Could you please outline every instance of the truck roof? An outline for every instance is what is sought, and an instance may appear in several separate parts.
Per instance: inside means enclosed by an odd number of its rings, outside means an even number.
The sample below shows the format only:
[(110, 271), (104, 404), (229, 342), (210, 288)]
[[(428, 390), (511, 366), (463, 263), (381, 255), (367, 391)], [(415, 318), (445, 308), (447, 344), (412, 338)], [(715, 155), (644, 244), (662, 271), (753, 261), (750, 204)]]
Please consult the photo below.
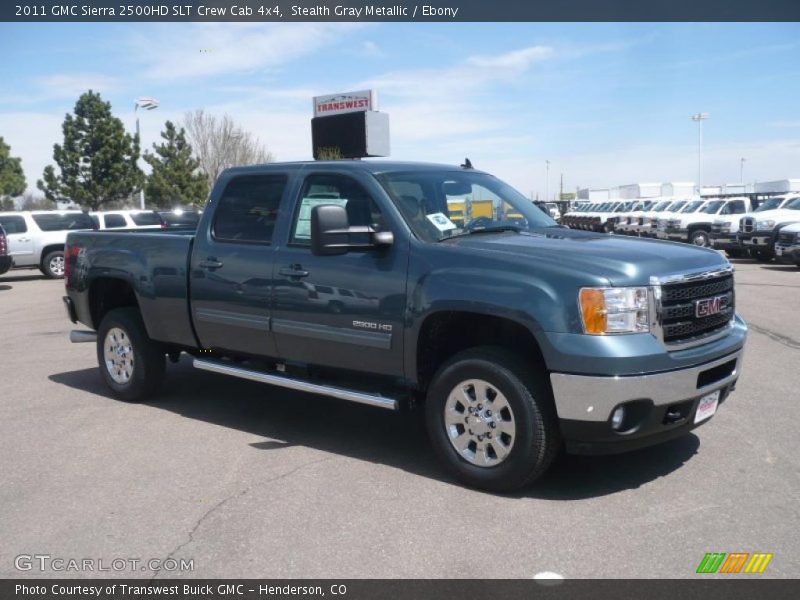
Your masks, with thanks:
[(374, 174), (394, 172), (401, 172), (427, 170), (437, 170), (466, 171), (478, 173), (484, 173), (476, 169), (467, 169), (454, 165), (407, 161), (388, 161), (354, 160), (347, 160), (279, 162), (230, 168), (225, 170), (224, 174), (235, 174), (258, 173), (275, 170), (299, 170), (307, 168), (330, 168), (342, 171), (366, 171)]

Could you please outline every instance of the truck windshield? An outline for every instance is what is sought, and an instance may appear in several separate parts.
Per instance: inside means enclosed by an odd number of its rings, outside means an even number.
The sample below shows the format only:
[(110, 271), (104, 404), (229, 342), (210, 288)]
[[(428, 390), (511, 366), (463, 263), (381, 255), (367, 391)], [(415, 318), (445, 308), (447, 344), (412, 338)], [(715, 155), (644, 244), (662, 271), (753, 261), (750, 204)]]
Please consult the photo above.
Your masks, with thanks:
[(681, 213), (685, 214), (694, 213), (703, 203), (703, 201), (697, 200), (698, 201), (693, 201), (684, 207)]
[(92, 219), (86, 213), (67, 213), (63, 214), (55, 213), (50, 214), (35, 214), (31, 216), (42, 231), (65, 231), (95, 229), (95, 225)]
[(767, 200), (757, 207), (753, 212), (762, 212), (772, 210), (779, 208), (781, 204), (785, 199), (781, 197), (774, 197)]
[(410, 227), (420, 239), (431, 242), (437, 242), (459, 234), (508, 229), (519, 231), (558, 226), (552, 218), (523, 195), (495, 177), (484, 173), (449, 170), (424, 170), (426, 171), (385, 173), (376, 176)]
[(718, 199), (718, 201), (711, 201), (704, 207), (700, 211), (701, 213), (712, 214), (716, 214), (725, 202)]

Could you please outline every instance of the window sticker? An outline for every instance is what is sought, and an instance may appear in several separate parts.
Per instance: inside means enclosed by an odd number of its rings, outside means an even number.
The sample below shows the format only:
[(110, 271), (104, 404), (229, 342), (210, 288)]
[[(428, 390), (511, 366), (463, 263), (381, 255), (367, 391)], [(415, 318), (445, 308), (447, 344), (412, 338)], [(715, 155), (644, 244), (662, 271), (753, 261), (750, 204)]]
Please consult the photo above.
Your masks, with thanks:
[(426, 215), (427, 219), (438, 229), (443, 232), (455, 229), (458, 227), (444, 214), (439, 212), (435, 213)]

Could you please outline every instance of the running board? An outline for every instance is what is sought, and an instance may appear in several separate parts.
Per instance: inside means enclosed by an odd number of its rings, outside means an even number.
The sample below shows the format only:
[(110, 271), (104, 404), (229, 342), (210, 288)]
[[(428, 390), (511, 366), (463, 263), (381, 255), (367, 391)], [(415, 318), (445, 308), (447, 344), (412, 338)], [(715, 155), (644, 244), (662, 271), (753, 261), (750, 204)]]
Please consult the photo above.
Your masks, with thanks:
[(276, 375), (256, 370), (244, 368), (221, 362), (194, 358), (193, 365), (197, 369), (253, 381), (282, 387), (294, 390), (327, 396), (391, 410), (399, 410), (399, 403), (397, 399), (334, 386), (313, 383), (280, 375)]
[(77, 330), (71, 330), (69, 336), (70, 342), (75, 343), (83, 343), (96, 342), (97, 337), (97, 333), (93, 331)]

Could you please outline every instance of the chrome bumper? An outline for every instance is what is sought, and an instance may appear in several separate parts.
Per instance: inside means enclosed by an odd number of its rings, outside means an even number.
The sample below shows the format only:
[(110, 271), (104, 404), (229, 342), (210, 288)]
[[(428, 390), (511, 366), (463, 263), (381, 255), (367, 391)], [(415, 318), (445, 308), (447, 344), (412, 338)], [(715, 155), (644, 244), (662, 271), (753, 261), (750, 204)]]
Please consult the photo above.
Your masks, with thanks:
[(746, 246), (769, 246), (771, 239), (771, 235), (757, 235), (748, 239), (746, 238), (741, 241)]
[[(635, 376), (590, 376), (556, 373), (550, 375), (557, 413), (560, 419), (599, 422), (608, 421), (614, 408), (624, 402), (635, 400), (650, 400), (655, 407), (673, 404), (705, 395), (735, 382), (741, 373), (743, 352), (741, 347), (736, 352), (707, 363), (679, 370)], [(700, 374), (733, 360), (737, 361), (730, 374), (707, 385), (697, 387)]]

